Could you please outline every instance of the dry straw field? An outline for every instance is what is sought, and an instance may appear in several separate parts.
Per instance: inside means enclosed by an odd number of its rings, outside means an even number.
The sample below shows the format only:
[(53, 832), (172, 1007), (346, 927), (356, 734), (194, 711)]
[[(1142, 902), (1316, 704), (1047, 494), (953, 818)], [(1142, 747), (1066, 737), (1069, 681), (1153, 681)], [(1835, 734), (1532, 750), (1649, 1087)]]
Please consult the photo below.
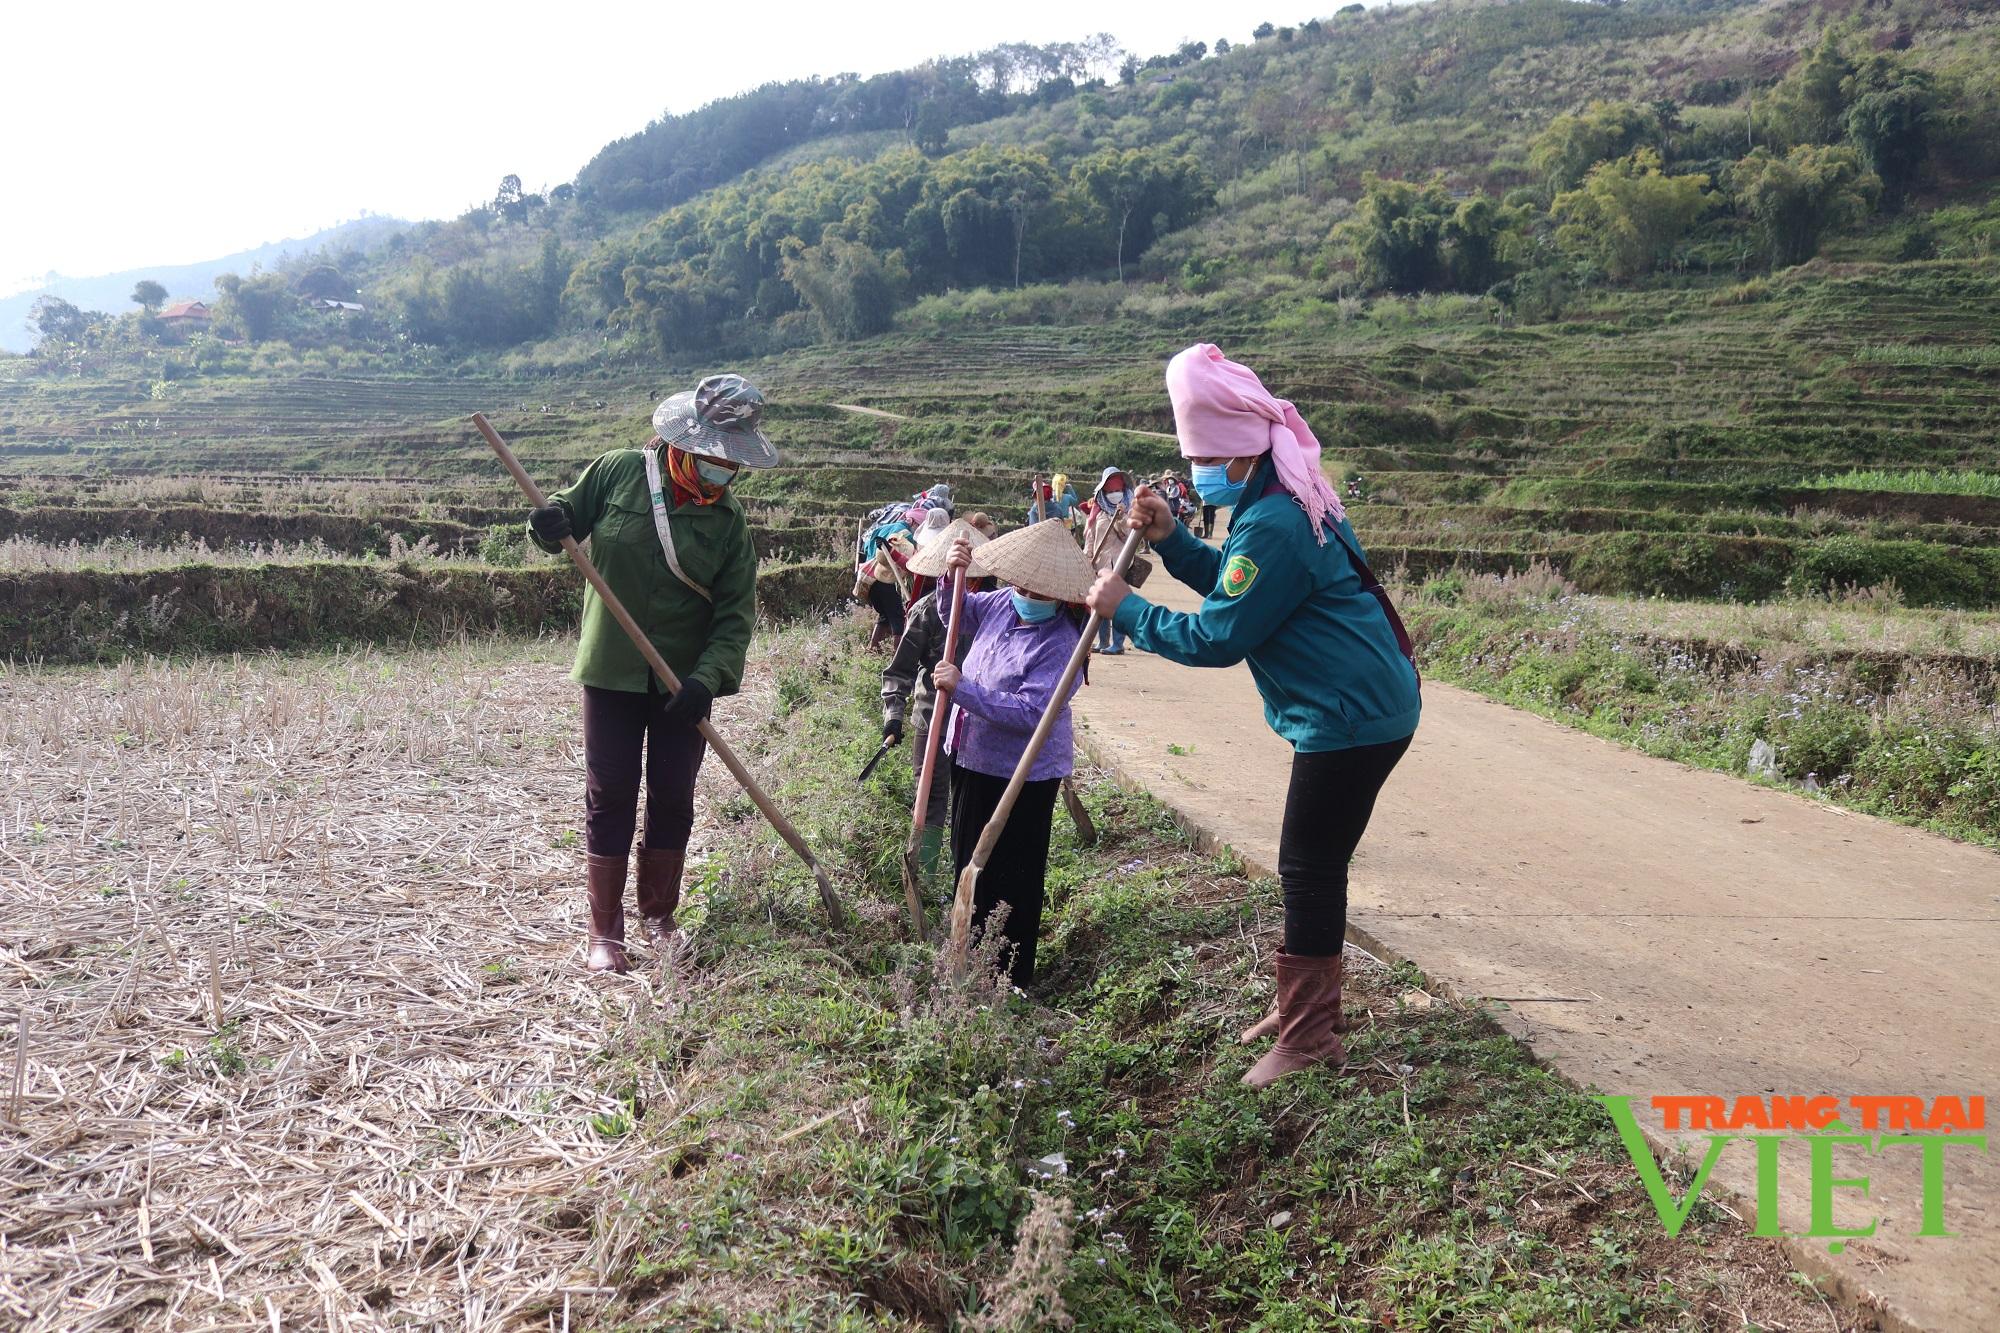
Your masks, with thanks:
[(621, 1096), (605, 1093), (607, 1046), (675, 999), (648, 970), (607, 989), (572, 964), (582, 933), (573, 832), (580, 757), (556, 651), (512, 649), (132, 666), (99, 673), (0, 674), (0, 960), (27, 1058), (0, 1071), (0, 1113), (8, 1122), (0, 1185), (0, 1325), (21, 1330), (562, 1327), (595, 1307), (634, 1237), (620, 1222), (621, 1184), (645, 1175), (633, 1120), (671, 1107), (671, 1068), (634, 1060)]

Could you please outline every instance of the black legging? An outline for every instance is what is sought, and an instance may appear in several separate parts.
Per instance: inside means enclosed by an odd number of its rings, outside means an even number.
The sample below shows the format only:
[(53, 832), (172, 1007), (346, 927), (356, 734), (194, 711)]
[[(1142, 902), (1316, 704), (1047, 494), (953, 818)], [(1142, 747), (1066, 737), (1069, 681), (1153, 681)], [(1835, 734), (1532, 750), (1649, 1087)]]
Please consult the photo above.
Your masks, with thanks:
[(905, 627), (906, 613), (900, 591), (894, 581), (877, 581), (870, 584), (867, 595), (869, 604), (878, 616), (878, 623), (884, 634), (892, 643), (900, 640)]
[[(975, 887), (972, 922), (977, 929), (999, 901), (1010, 905), (1001, 931), (1008, 943), (1010, 977), (1014, 985), (1025, 987), (1033, 977), (1054, 809), (1061, 782), (1060, 777), (1026, 782)], [(963, 871), (978, 840), (1010, 780), (955, 766), (952, 770), (951, 824), (954, 876)]]
[(584, 686), (583, 714), (586, 760), (586, 850), (594, 855), (625, 857), (630, 853), (636, 822), (644, 752), (644, 783), (646, 790), (645, 849), (685, 849), (692, 829), (696, 781), (706, 742), (694, 727), (677, 728), (664, 725), (661, 718), (669, 697), (655, 685), (647, 694)]
[(1293, 955), (1327, 957), (1341, 952), (1346, 922), (1349, 863), (1367, 825), (1380, 789), (1411, 743), (1408, 736), (1400, 741), (1325, 752), (1295, 753), (1281, 835), (1278, 863), (1285, 910), (1285, 951)]

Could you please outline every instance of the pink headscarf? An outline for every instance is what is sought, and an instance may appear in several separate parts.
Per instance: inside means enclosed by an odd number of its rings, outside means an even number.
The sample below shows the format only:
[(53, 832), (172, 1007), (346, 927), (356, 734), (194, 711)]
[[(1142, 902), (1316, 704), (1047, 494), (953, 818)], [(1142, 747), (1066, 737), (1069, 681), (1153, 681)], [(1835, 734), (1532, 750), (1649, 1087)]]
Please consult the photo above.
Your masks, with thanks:
[(1273, 397), (1250, 368), (1227, 359), (1215, 344), (1199, 343), (1174, 356), (1164, 375), (1173, 407), (1180, 451), (1184, 457), (1247, 457), (1271, 451), (1280, 482), (1307, 514), (1319, 544), (1325, 545), (1324, 522), (1344, 518), (1344, 506), (1320, 470), (1321, 445), (1291, 402)]

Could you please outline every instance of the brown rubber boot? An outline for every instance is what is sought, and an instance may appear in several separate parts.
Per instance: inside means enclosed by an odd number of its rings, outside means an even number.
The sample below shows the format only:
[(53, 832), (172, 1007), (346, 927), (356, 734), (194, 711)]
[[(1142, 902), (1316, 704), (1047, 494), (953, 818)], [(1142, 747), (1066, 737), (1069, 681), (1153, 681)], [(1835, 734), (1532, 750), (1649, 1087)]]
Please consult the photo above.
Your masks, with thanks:
[[(1239, 1044), (1249, 1044), (1277, 1034), (1280, 1027), (1280, 1013), (1275, 1001), (1264, 1017), (1242, 1030), (1239, 1036)], [(1353, 1027), (1342, 1011), (1337, 1017), (1334, 1029), (1336, 1033), (1345, 1034)], [(1279, 954), (1285, 953), (1281, 946)]]
[(1280, 1014), (1276, 1002), (1262, 1019), (1242, 1030), (1239, 1036), (1239, 1044), (1250, 1044), (1277, 1033), (1280, 1025)]
[(1280, 951), (1275, 961), (1279, 1018), (1278, 1041), (1243, 1077), (1244, 1084), (1261, 1089), (1285, 1075), (1320, 1063), (1343, 1063), (1347, 1056), (1338, 1034), (1341, 997), (1342, 954), (1322, 958), (1291, 955)]
[(624, 897), (629, 857), (591, 854), (587, 856), (588, 876), (589, 925), (588, 971), (627, 972), (624, 944)]
[(639, 852), (637, 875), (637, 903), (643, 929), (649, 942), (656, 951), (665, 952), (676, 938), (675, 913), (679, 904), (685, 859), (685, 849), (644, 849)]

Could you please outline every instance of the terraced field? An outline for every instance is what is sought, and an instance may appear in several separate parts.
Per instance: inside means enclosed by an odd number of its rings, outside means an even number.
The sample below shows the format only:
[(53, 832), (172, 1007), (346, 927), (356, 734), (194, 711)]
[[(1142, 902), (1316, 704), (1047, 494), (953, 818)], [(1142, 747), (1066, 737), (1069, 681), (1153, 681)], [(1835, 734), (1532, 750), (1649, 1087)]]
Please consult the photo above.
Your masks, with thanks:
[[(1016, 514), (1031, 470), (1064, 470), (1084, 483), (1106, 464), (1151, 472), (1176, 457), (1160, 371), (1166, 356), (1197, 337), (1214, 338), (1299, 404), (1325, 441), (1328, 470), (1356, 484), (1355, 518), (1379, 563), (1417, 576), (1455, 567), (1494, 573), (1543, 561), (1588, 591), (1746, 600), (1788, 593), (1887, 587), (1908, 604), (1979, 608), (2000, 604), (2000, 497), (1817, 484), (1860, 469), (1993, 473), (2000, 425), (2000, 279), (1989, 262), (1802, 268), (1768, 285), (1611, 293), (1549, 325), (1502, 327), (1470, 303), (1378, 302), (1359, 317), (1279, 334), (1246, 327), (974, 328), (812, 349), (743, 368), (770, 390), (787, 466), (741, 483), (765, 557), (814, 605), (842, 594), (840, 566), (857, 519), (882, 501), (949, 479), (967, 504)], [(586, 383), (482, 378), (226, 380), (147, 384), (34, 379), (17, 366), (0, 383), (0, 511), (11, 649), (55, 574), (109, 565), (126, 573), (218, 563), (439, 565), (476, 575), (544, 565), (518, 537), (520, 503), (464, 418), (484, 409), (540, 477), (560, 482), (602, 450), (644, 439), (651, 403), (697, 371), (610, 365)], [(65, 649), (42, 629), (29, 652), (92, 655), (176, 645), (113, 632)], [(134, 623), (143, 607), (119, 606), (99, 620)]]
[[(2000, 280), (1989, 265), (1929, 264), (1832, 270), (1811, 265), (1747, 305), (1714, 288), (1622, 295), (1556, 324), (1531, 327), (1411, 322), (1394, 304), (1310, 338), (1250, 334), (1225, 346), (1299, 403), (1326, 443), (1328, 468), (1360, 482), (1357, 525), (1384, 562), (1421, 573), (1455, 565), (1498, 571), (1544, 559), (1591, 590), (1744, 599), (1893, 582), (1913, 604), (1988, 606), (2000, 598), (2000, 502), (1990, 496), (1825, 488), (1814, 484), (1859, 468), (1992, 470), (2000, 427), (2000, 370), (1991, 311), (2000, 308)], [(1086, 475), (1109, 463), (1149, 469), (1170, 459), (1172, 446), (1101, 428), (1172, 429), (1157, 369), (1192, 331), (1140, 343), (1128, 330), (1104, 330), (1096, 357), (1080, 360), (1077, 334), (1002, 331), (871, 348), (840, 388), (857, 402), (912, 417), (908, 424), (877, 423), (883, 446), (921, 460), (964, 455)], [(833, 365), (809, 366), (797, 382), (808, 393)]]

